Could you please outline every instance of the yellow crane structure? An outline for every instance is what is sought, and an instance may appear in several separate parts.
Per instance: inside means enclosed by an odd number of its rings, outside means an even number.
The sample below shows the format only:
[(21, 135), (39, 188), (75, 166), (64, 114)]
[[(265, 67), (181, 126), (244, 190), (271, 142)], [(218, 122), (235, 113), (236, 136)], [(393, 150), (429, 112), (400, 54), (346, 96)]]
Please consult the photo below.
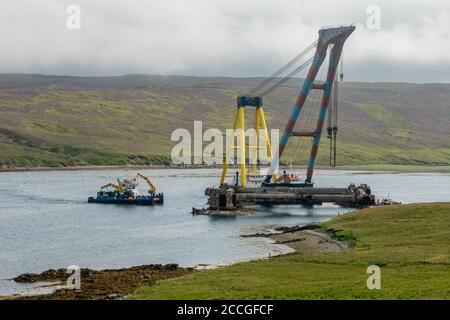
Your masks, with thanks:
[(121, 193), (124, 191), (123, 188), (118, 185), (111, 183), (109, 183), (105, 185), (100, 188), (103, 189), (110, 187), (114, 188), (116, 190)]
[(156, 193), (156, 188), (154, 184), (152, 182), (149, 177), (146, 176), (141, 173), (136, 174), (146, 181), (149, 186), (149, 192), (153, 195), (157, 194)]
[[(247, 183), (246, 156), (247, 150), (253, 152), (255, 163), (251, 163), (250, 173), (256, 173), (256, 169), (259, 153), (259, 149), (263, 148), (267, 148), (267, 156), (271, 162), (272, 158), (272, 154), (270, 144), (269, 136), (262, 106), (262, 99), (259, 97), (242, 96), (237, 98), (237, 107), (233, 119), (232, 142), (228, 148), (230, 149), (239, 149), (240, 157), (241, 185), (244, 189)], [(256, 107), (255, 113), (254, 128), (256, 136), (256, 145), (252, 146), (245, 144), (245, 122), (244, 120), (245, 116), (244, 111), (245, 107)], [(222, 174), (220, 178), (220, 185), (224, 184), (228, 168), (228, 151), (225, 155), (225, 159), (222, 170)], [(259, 133), (260, 129), (263, 132), (265, 140), (263, 145), (259, 140)], [(237, 133), (238, 135), (238, 146), (234, 146), (234, 140)]]

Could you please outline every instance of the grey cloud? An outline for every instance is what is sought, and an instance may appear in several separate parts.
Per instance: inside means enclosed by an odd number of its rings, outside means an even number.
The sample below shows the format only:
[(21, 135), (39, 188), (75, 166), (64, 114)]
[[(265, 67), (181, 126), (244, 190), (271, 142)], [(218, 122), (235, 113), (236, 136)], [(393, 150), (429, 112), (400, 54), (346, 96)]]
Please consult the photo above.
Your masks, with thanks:
[[(284, 0), (272, 1), (250, 0), (151, 0), (147, 1), (89, 0), (73, 0), (69, 1), (53, 0), (3, 0), (0, 4), (0, 35), (3, 43), (0, 52), (0, 72), (15, 72), (86, 75), (114, 75), (130, 73), (206, 75), (251, 76), (268, 75), (317, 38), (317, 29), (323, 26), (356, 23), (357, 30), (348, 41), (345, 51), (346, 80), (361, 81), (450, 82), (450, 5), (449, 1), (403, 0), (395, 1), (381, 0), (377, 1), (355, 0), (328, 1), (322, 0)], [(81, 30), (72, 32), (66, 28), (66, 9), (69, 4), (79, 5), (82, 11)], [(371, 4), (378, 5), (382, 11), (382, 29), (378, 31), (367, 30), (365, 23), (367, 18), (366, 9)]]

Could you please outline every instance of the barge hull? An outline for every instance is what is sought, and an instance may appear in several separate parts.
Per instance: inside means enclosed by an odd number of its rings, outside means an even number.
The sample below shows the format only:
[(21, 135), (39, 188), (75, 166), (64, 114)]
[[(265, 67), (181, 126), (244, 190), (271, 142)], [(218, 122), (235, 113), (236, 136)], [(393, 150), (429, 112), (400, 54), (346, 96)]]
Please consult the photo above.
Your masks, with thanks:
[(215, 210), (226, 209), (231, 210), (253, 205), (294, 205), (298, 204), (305, 205), (332, 203), (353, 207), (365, 207), (375, 204), (375, 197), (371, 194), (370, 187), (363, 185), (358, 186), (352, 185), (346, 188), (318, 188), (308, 187), (304, 188), (292, 187), (272, 187), (250, 188), (242, 188), (236, 186), (224, 185), (218, 188), (212, 188), (208, 189), (208, 198), (209, 209)]
[(89, 203), (113, 204), (128, 205), (133, 205), (150, 206), (154, 205), (161, 204), (163, 203), (162, 199), (155, 198), (151, 199), (133, 199), (129, 200), (121, 199), (99, 199), (90, 197), (88, 200)]

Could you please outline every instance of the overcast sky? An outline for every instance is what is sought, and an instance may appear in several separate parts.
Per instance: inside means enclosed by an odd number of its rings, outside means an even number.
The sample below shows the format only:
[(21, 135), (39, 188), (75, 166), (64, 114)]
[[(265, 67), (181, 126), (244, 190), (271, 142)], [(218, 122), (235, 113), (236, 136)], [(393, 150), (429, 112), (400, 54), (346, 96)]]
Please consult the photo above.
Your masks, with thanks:
[[(450, 82), (450, 0), (374, 0), (370, 1), (358, 0), (180, 0), (0, 0), (0, 32), (2, 45), (0, 51), (0, 72), (9, 72), (81, 75), (117, 75), (133, 73), (232, 76), (264, 76), (272, 73), (317, 38), (317, 32), (320, 27), (355, 23), (357, 28), (346, 44), (344, 54), (346, 81), (357, 81)], [(81, 29), (67, 29), (68, 5), (78, 5), (81, 10)], [(368, 29), (366, 23), (369, 16), (366, 9), (371, 5), (377, 5), (381, 10), (381, 29)]]

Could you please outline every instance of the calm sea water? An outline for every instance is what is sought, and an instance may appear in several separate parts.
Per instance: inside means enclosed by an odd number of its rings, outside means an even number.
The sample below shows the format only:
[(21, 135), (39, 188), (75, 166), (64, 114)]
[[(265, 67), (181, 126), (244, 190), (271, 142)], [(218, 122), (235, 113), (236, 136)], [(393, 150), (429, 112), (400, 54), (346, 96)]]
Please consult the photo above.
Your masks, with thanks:
[[(281, 206), (257, 209), (255, 215), (247, 217), (223, 218), (191, 215), (191, 207), (203, 207), (206, 199), (203, 193), (205, 188), (218, 183), (220, 171), (213, 169), (160, 169), (156, 170), (144, 170), (154, 181), (159, 190), (165, 193), (165, 205), (150, 207), (87, 204), (87, 198), (94, 195), (100, 185), (115, 181), (118, 176), (134, 175), (136, 171), (119, 170), (0, 173), (0, 295), (20, 291), (28, 287), (5, 280), (26, 272), (39, 272), (51, 268), (64, 268), (70, 265), (93, 268), (115, 268), (154, 263), (177, 263), (183, 266), (194, 266), (200, 264), (220, 265), (253, 258), (264, 257), (289, 251), (287, 247), (274, 245), (264, 238), (243, 238), (239, 235), (258, 232), (273, 225), (305, 223), (326, 220), (340, 213), (352, 210), (332, 205), (316, 206), (312, 208), (303, 208), (299, 206)], [(450, 201), (450, 175), (422, 173), (408, 174), (368, 173), (352, 171), (318, 171), (315, 176), (316, 186), (346, 186), (351, 183), (368, 183), (375, 194), (381, 197), (389, 196), (404, 203), (419, 202)]]

